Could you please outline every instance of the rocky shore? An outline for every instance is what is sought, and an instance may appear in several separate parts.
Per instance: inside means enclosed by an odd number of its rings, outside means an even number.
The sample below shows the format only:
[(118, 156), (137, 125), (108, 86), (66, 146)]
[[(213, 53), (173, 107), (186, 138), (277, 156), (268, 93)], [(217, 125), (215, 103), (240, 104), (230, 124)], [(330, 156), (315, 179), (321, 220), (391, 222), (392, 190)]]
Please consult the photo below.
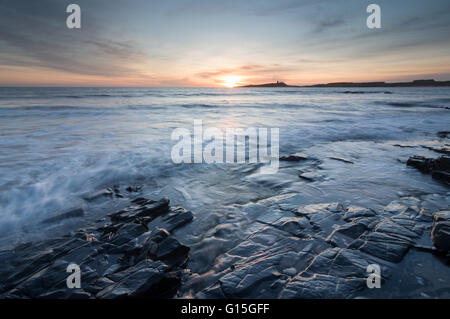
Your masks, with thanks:
[(450, 185), (450, 156), (442, 156), (436, 159), (423, 157), (424, 156), (413, 156), (408, 159), (407, 164), (409, 166), (415, 167), (425, 174), (431, 174), (433, 178), (439, 180), (448, 185)]
[[(354, 298), (367, 296), (367, 265), (379, 264), (383, 284), (392, 279), (406, 256), (421, 252), (439, 260), (446, 268), (450, 263), (450, 199), (448, 195), (426, 194), (412, 196), (404, 195), (379, 210), (336, 202), (307, 205), (301, 205), (301, 193), (287, 193), (243, 204), (236, 204), (227, 208), (231, 220), (216, 227), (211, 237), (221, 252), (215, 255), (198, 249), (194, 255), (191, 248), (183, 244), (185, 238), (173, 235), (193, 221), (194, 213), (179, 207), (172, 207), (168, 198), (154, 200), (141, 197), (131, 199), (128, 207), (108, 214), (107, 218), (61, 237), (21, 244), (13, 249), (0, 251), (0, 298), (98, 298), (102, 299), (121, 298)], [(414, 167), (448, 185), (450, 168), (448, 156), (444, 155), (435, 159), (411, 156), (406, 165)], [(81, 288), (70, 289), (67, 285), (67, 267), (71, 264), (78, 264), (81, 270)], [(288, 163), (303, 162), (312, 169), (316, 169), (319, 161), (300, 152), (279, 159)], [(76, 209), (42, 220), (43, 224), (58, 223), (67, 219), (85, 217), (83, 209)], [(87, 197), (87, 201), (103, 198), (123, 197), (119, 189), (114, 187)], [(200, 263), (199, 258), (216, 260), (211, 270), (191, 271), (189, 262)], [(234, 232), (232, 216), (241, 216), (250, 221), (236, 236), (227, 236)], [(335, 157), (329, 158), (352, 166), (351, 161)], [(298, 178), (305, 179), (308, 173), (302, 172)], [(139, 190), (127, 187), (127, 193)], [(225, 236), (229, 239), (220, 241)]]
[[(135, 297), (168, 298), (174, 296), (181, 282), (181, 273), (188, 259), (189, 248), (181, 244), (171, 233), (176, 229), (190, 222), (193, 217), (192, 213), (178, 207), (170, 207), (167, 197), (157, 201), (140, 198), (132, 200), (132, 205), (123, 210), (110, 214), (110, 222), (95, 228), (86, 228), (65, 236), (33, 243), (22, 244), (11, 250), (0, 252), (1, 267), (0, 274), (2, 281), (0, 288), (1, 298), (114, 298)], [(66, 282), (68, 265), (73, 263), (79, 265), (81, 272), (81, 289), (68, 289)]]
[[(446, 199), (428, 195), (422, 198), (405, 197), (391, 203), (382, 211), (375, 211), (363, 207), (347, 206), (337, 202), (297, 207), (295, 194), (266, 198), (263, 202), (234, 207), (248, 215), (257, 214), (255, 221), (247, 231), (248, 237), (227, 251), (214, 269), (215, 283), (198, 289), (204, 275), (192, 274), (187, 267), (190, 249), (173, 236), (172, 232), (190, 222), (194, 214), (179, 207), (170, 207), (167, 197), (157, 201), (141, 198), (134, 199), (131, 206), (109, 215), (110, 221), (100, 227), (83, 229), (63, 237), (19, 245), (15, 249), (0, 252), (1, 298), (161, 298), (184, 297), (207, 298), (355, 298), (366, 288), (367, 266), (374, 263), (381, 265), (383, 282), (389, 279), (392, 267), (401, 261), (410, 250), (424, 251), (450, 263), (450, 211), (434, 211), (435, 203)], [(69, 289), (66, 284), (67, 266), (73, 262), (81, 267), (81, 289)]]
[[(422, 200), (412, 197), (406, 197), (391, 203), (383, 211), (377, 212), (362, 207), (346, 206), (339, 203), (330, 203), (298, 207), (294, 205), (295, 195), (287, 197), (271, 199), (274, 211), (260, 216), (247, 239), (229, 251), (222, 262), (223, 268), (215, 285), (208, 287), (196, 295), (197, 297), (216, 298), (351, 298), (358, 297), (360, 292), (366, 288), (367, 268), (368, 264), (379, 264), (382, 268), (382, 279), (387, 281), (393, 265), (400, 262), (411, 249), (429, 252), (450, 261), (448, 246), (450, 214), (446, 211), (433, 214), (431, 210), (432, 198)], [(251, 210), (260, 204), (255, 204), (244, 209)]]

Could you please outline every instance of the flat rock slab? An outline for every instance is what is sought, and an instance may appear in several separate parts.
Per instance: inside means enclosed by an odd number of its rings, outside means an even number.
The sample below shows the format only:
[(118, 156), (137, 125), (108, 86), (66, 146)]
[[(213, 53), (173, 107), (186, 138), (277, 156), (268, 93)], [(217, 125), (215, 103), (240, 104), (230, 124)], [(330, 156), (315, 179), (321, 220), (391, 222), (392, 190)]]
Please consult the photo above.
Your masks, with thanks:
[(45, 219), (41, 222), (46, 224), (50, 223), (54, 223), (61, 222), (61, 221), (73, 218), (79, 218), (84, 216), (85, 215), (84, 211), (82, 207), (79, 207), (57, 215)]
[(447, 255), (448, 256), (450, 249), (450, 211), (442, 211), (435, 214), (434, 219), (433, 227), (431, 233), (432, 242), (438, 251)]
[[(229, 267), (222, 267), (213, 275), (217, 280), (211, 285), (196, 292), (194, 297), (201, 298), (357, 298), (367, 287), (367, 267), (371, 264), (378, 264), (382, 269), (382, 280), (387, 280), (391, 273), (390, 268), (401, 261), (412, 247), (425, 251), (419, 242), (426, 229), (430, 229), (433, 221), (427, 208), (422, 207), (422, 201), (413, 197), (405, 197), (388, 204), (384, 210), (378, 211), (363, 207), (345, 206), (338, 202), (308, 205), (297, 207), (292, 203), (284, 204), (293, 197), (275, 197), (265, 202), (271, 204), (266, 210), (259, 206), (261, 227), (253, 227), (254, 234), (225, 253), (221, 263)], [(448, 211), (434, 216), (437, 223), (447, 223)], [(442, 225), (439, 234), (445, 238), (447, 229)]]
[[(181, 282), (181, 273), (186, 264), (190, 249), (182, 244), (170, 233), (194, 219), (192, 213), (181, 208), (172, 209), (167, 198), (156, 201), (141, 198), (134, 201), (132, 206), (110, 215), (111, 222), (99, 227), (85, 228), (66, 236), (34, 243), (26, 243), (18, 246), (11, 250), (0, 253), (2, 284), (0, 288), (0, 298), (71, 298), (75, 299), (92, 298), (114, 298), (149, 297), (157, 298), (174, 296)], [(81, 272), (81, 288), (69, 289), (66, 282), (68, 276), (67, 267), (73, 263), (78, 264)], [(55, 222), (81, 213), (76, 211), (65, 213), (47, 221)]]

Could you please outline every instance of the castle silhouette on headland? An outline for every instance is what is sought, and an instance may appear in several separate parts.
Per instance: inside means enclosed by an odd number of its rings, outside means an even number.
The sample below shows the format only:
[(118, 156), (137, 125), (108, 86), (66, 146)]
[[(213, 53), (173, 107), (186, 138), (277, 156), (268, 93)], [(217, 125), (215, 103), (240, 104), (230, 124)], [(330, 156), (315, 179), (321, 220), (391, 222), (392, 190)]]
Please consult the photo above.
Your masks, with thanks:
[(277, 88), (278, 87), (315, 87), (319, 88), (326, 87), (450, 87), (450, 81), (436, 81), (433, 79), (422, 79), (420, 80), (416, 80), (409, 82), (397, 82), (393, 83), (381, 82), (339, 82), (324, 84), (309, 85), (301, 86), (293, 85), (289, 85), (282, 81), (278, 81), (275, 83), (271, 83), (252, 85), (238, 86), (242, 88), (257, 87)]

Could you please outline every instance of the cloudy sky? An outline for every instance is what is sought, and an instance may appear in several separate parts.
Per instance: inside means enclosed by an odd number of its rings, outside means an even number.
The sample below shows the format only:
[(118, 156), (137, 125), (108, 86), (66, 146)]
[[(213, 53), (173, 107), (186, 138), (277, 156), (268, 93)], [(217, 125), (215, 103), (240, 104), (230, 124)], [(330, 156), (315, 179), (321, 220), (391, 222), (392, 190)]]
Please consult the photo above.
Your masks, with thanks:
[[(42, 0), (36, 1), (14, 0), (0, 0), (0, 86), (183, 86), (221, 86), (231, 77), (243, 83), (263, 83), (279, 80), (294, 84), (307, 84), (346, 81), (408, 80), (420, 78), (434, 78), (438, 80), (450, 80), (450, 1), (446, 0), (277, 0), (226, 0), (158, 0)], [(382, 28), (377, 30), (366, 28), (366, 8), (371, 3), (380, 4), (382, 11)], [(66, 6), (75, 2), (81, 6), (82, 29), (66, 28)]]

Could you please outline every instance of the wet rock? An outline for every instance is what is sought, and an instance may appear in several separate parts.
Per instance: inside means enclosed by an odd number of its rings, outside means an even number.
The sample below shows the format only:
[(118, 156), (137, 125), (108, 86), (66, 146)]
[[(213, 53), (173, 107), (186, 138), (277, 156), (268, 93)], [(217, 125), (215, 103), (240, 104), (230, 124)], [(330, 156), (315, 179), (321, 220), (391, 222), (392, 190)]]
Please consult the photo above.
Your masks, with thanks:
[(303, 217), (300, 218), (296, 217), (291, 218), (287, 217), (286, 218), (282, 218), (279, 220), (277, 222), (274, 226), (280, 229), (289, 233), (294, 236), (301, 237), (308, 237), (311, 235), (309, 235), (312, 229), (312, 226), (307, 218)]
[(441, 138), (449, 138), (450, 134), (450, 132), (448, 131), (441, 131), (437, 133), (437, 136)]
[(422, 172), (424, 173), (428, 173), (432, 170), (433, 164), (433, 159), (424, 157), (422, 156), (413, 156), (408, 159), (407, 164), (409, 166), (414, 167), (418, 169)]
[(396, 262), (400, 262), (408, 251), (411, 246), (412, 246), (413, 242), (407, 238), (403, 238), (399, 236), (394, 236), (390, 235), (380, 232), (374, 232), (367, 235), (362, 235), (361, 239), (363, 242), (359, 249), (360, 250), (370, 255), (383, 259), (387, 261)]
[(284, 289), (281, 293), (281, 298), (349, 298), (353, 296), (358, 292), (366, 287), (365, 276), (366, 278), (366, 270), (369, 263), (366, 258), (357, 252), (352, 250), (336, 248), (326, 250), (317, 256), (308, 268), (289, 281)]
[(384, 208), (384, 212), (394, 215), (403, 213), (407, 211), (408, 209), (408, 205), (404, 205), (406, 204), (402, 201), (394, 201)]
[(436, 171), (440, 171), (449, 172), (450, 170), (450, 157), (448, 156), (442, 156), (434, 160), (434, 170)]
[(431, 174), (433, 178), (440, 180), (447, 184), (450, 183), (450, 156), (442, 156), (436, 159), (421, 157), (423, 156), (412, 156), (407, 160), (407, 165), (414, 167), (418, 169), (422, 172), (427, 174)]
[(32, 298), (35, 298), (44, 293), (48, 292), (51, 288), (67, 278), (67, 274), (66, 270), (69, 263), (66, 261), (57, 261), (52, 265), (45, 268), (39, 271), (14, 288), (22, 294), (26, 295)]
[(121, 194), (120, 190), (120, 186), (118, 185), (114, 185), (111, 187), (107, 188), (107, 192), (108, 191), (114, 196), (117, 198), (123, 198), (125, 197)]
[(318, 252), (324, 249), (323, 243), (295, 237), (287, 235), (287, 233), (275, 227), (263, 226), (259, 232), (254, 234), (231, 250), (227, 254), (234, 257), (231, 260), (234, 266), (225, 268), (217, 283), (202, 291), (198, 296), (201, 297), (217, 297), (224, 296), (230, 298), (276, 298), (279, 294), (285, 282), (289, 277), (283, 270), (291, 268), (290, 273), (296, 273), (306, 267)]
[(350, 160), (344, 158), (334, 157), (328, 157), (333, 160), (342, 162), (350, 164), (354, 164), (354, 162)]
[(98, 294), (101, 291), (107, 287), (109, 287), (115, 284), (115, 282), (106, 277), (103, 277), (99, 278), (93, 283), (86, 288), (84, 289), (88, 292), (94, 295)]
[(303, 161), (308, 159), (308, 157), (306, 154), (300, 153), (296, 153), (288, 156), (284, 156), (280, 157), (280, 161), (292, 162), (296, 162)]
[(302, 207), (297, 210), (297, 213), (301, 214), (312, 215), (316, 214), (318, 212), (322, 212), (326, 211), (334, 213), (344, 212), (344, 207), (341, 203), (335, 202), (332, 203), (317, 204), (307, 205)]
[(393, 146), (403, 148), (413, 148), (417, 146), (418, 145), (413, 144), (415, 145), (403, 144), (393, 144)]
[[(409, 240), (419, 237), (417, 233), (412, 230), (414, 230), (415, 222), (407, 217), (403, 220), (397, 216), (396, 217), (384, 220), (379, 223), (375, 226), (375, 230), (382, 233), (389, 234), (393, 236), (398, 236), (406, 238)], [(410, 223), (407, 222), (410, 221)]]
[(428, 149), (437, 153), (448, 155), (450, 155), (450, 149), (446, 147), (439, 147), (441, 148), (431, 146), (427, 146), (423, 145), (422, 147)]
[(344, 216), (344, 220), (349, 221), (362, 217), (373, 217), (376, 215), (375, 212), (370, 209), (361, 207), (351, 206), (349, 208), (348, 206)]
[(301, 280), (297, 279), (290, 282), (282, 292), (279, 298), (288, 299), (323, 299), (321, 298), (335, 299), (350, 298), (355, 297), (359, 291), (363, 290), (365, 285), (365, 280), (362, 278), (341, 278), (324, 275), (317, 275), (311, 279), (305, 280)]
[(438, 223), (439, 222), (446, 222), (450, 221), (450, 211), (441, 211), (433, 215), (433, 221)]
[(340, 226), (333, 231), (328, 237), (325, 241), (332, 243), (332, 245), (344, 248), (348, 247), (353, 241), (359, 237), (366, 231), (367, 227), (364, 223), (357, 222), (355, 223), (350, 223)]
[(43, 269), (52, 263), (57, 257), (53, 250), (48, 252), (36, 255), (33, 259), (28, 261), (28, 263), (25, 263), (26, 259), (22, 259), (19, 257), (14, 258), (11, 262), (13, 266), (21, 260), (23, 261), (25, 265), (18, 265), (18, 267), (13, 269), (12, 273), (5, 277), (4, 282), (4, 289), (7, 290), (11, 289), (17, 286), (31, 276), (36, 273)]
[(135, 223), (129, 223), (124, 225), (109, 237), (109, 239), (108, 243), (113, 245), (120, 246), (128, 242), (144, 233), (148, 230), (148, 228), (141, 224)]
[(439, 171), (435, 171), (432, 173), (432, 177), (438, 180), (444, 181), (445, 183), (449, 184), (450, 182), (450, 174), (449, 172)]
[(159, 261), (144, 260), (136, 265), (116, 274), (110, 276), (116, 283), (108, 286), (104, 289), (97, 293), (96, 297), (108, 299), (137, 297), (140, 298), (163, 298), (172, 297), (178, 288), (181, 278), (179, 273), (175, 272), (168, 272), (167, 265)]
[(87, 195), (83, 196), (83, 199), (89, 202), (97, 201), (97, 200), (109, 198), (113, 197), (114, 193), (114, 192), (108, 189), (104, 189), (93, 193), (91, 194), (85, 194)]
[(140, 192), (142, 190), (142, 186), (140, 185), (136, 186), (128, 186), (126, 189), (127, 192), (131, 193), (136, 192)]
[(92, 295), (80, 289), (70, 289), (66, 288), (66, 289), (55, 290), (41, 295), (38, 297), (41, 299), (88, 299), (92, 298)]
[(171, 268), (184, 265), (187, 261), (189, 249), (190, 248), (181, 244), (174, 238), (170, 236), (170, 237), (165, 238), (156, 244), (156, 248), (152, 251), (149, 251), (150, 256), (157, 260), (162, 260)]
[[(3, 279), (0, 288), (0, 296), (6, 298), (95, 298), (144, 297), (170, 297), (174, 295), (180, 283), (180, 271), (186, 264), (189, 253), (189, 247), (182, 245), (168, 230), (157, 227), (156, 220), (173, 231), (191, 221), (193, 217), (192, 213), (180, 208), (170, 209), (168, 198), (157, 201), (139, 198), (133, 201), (134, 205), (110, 215), (111, 223), (98, 227), (89, 227), (63, 237), (32, 243), (28, 243), (16, 246), (13, 250), (0, 252), (0, 260), (5, 261), (0, 267), (0, 273)], [(66, 270), (70, 262), (81, 266), (82, 289), (67, 289), (66, 281), (68, 274)], [(153, 221), (151, 230), (147, 225)]]
[(170, 232), (172, 232), (176, 229), (183, 226), (193, 220), (193, 216), (192, 212), (188, 211), (183, 208), (179, 207), (174, 207), (176, 208), (171, 208), (169, 212), (156, 219), (148, 224), (147, 226), (150, 230), (155, 227), (159, 228), (163, 228)]
[(133, 201), (140, 205), (137, 207), (130, 207), (121, 211), (114, 213), (109, 215), (113, 222), (124, 221), (124, 222), (136, 219), (136, 218), (141, 217), (145, 219), (148, 222), (162, 214), (169, 212), (169, 202), (170, 202), (168, 198), (164, 198), (158, 201), (146, 200), (137, 200)]
[(315, 237), (319, 236), (324, 239), (333, 231), (336, 225), (340, 225), (346, 223), (343, 219), (344, 212), (345, 210), (342, 204), (336, 202), (336, 203), (317, 204), (304, 206), (294, 211), (295, 214), (307, 218), (312, 226), (315, 232)]
[(229, 276), (225, 276), (221, 281), (221, 285), (223, 290), (226, 295), (235, 297), (244, 296), (254, 297), (262, 295), (264, 290), (268, 287), (281, 276), (274, 266), (268, 267), (266, 269), (266, 263), (261, 262), (254, 265), (251, 269), (247, 267), (234, 272)]
[(55, 216), (50, 217), (43, 220), (42, 223), (54, 223), (61, 222), (61, 221), (73, 218), (77, 218), (84, 217), (84, 212), (83, 208), (79, 207), (57, 215)]
[(164, 266), (160, 263), (150, 263), (143, 260), (142, 264), (145, 264), (145, 268), (143, 265), (136, 266), (137, 271), (132, 271), (124, 277), (121, 281), (116, 284), (109, 286), (101, 291), (96, 296), (97, 298), (112, 299), (116, 298), (137, 297), (143, 295), (147, 292), (154, 286), (164, 279), (165, 275)]
[[(449, 254), (442, 242), (446, 243), (447, 230), (448, 212), (432, 215), (432, 208), (424, 208), (424, 201), (414, 197), (403, 197), (376, 211), (364, 207), (346, 206), (336, 202), (299, 206), (303, 199), (300, 194), (290, 193), (275, 196), (244, 205), (235, 205), (226, 212), (233, 211), (233, 218), (200, 235), (206, 237), (192, 249), (180, 243), (174, 235), (183, 233), (176, 230), (192, 220), (193, 214), (185, 209), (169, 206), (168, 200), (157, 201), (141, 198), (134, 199), (131, 206), (110, 215), (110, 222), (81, 230), (64, 237), (17, 246), (14, 250), (0, 252), (0, 274), (3, 279), (0, 288), (0, 298), (133, 298), (172, 297), (186, 287), (186, 295), (203, 298), (351, 298), (360, 295), (361, 290), (366, 289), (367, 265), (373, 263), (382, 264), (383, 276), (413, 248), (432, 253), (430, 237), (422, 233), (431, 229), (432, 223), (444, 225), (438, 227), (431, 233), (444, 256)], [(82, 272), (82, 290), (67, 291), (65, 284), (65, 267), (70, 261), (80, 265)], [(236, 230), (234, 219), (240, 214), (246, 217), (245, 230), (238, 236), (232, 236)], [(428, 197), (429, 202), (437, 202), (437, 197)], [(189, 264), (190, 270), (183, 270)]]
[(321, 181), (323, 180), (323, 175), (319, 173), (315, 172), (300, 172), (298, 176), (302, 179), (308, 181), (308, 182)]
[(431, 235), (432, 235), (432, 240), (434, 245), (439, 251), (446, 252), (450, 251), (450, 222), (439, 222), (441, 223), (436, 223), (433, 228)]
[(428, 209), (424, 208), (422, 208), (419, 213), (416, 217), (416, 220), (420, 222), (424, 222), (429, 223), (433, 222), (433, 215)]
[(450, 211), (444, 211), (434, 215), (434, 222), (431, 234), (432, 241), (437, 250), (444, 253), (448, 253), (450, 250)]
[[(350, 206), (346, 208), (339, 202), (308, 205), (299, 207), (294, 205), (298, 198), (290, 196), (283, 199), (267, 201), (263, 204), (272, 205), (272, 209), (258, 207), (257, 224), (249, 227), (252, 233), (249, 237), (227, 252), (221, 260), (223, 267), (212, 269), (218, 272), (207, 275), (215, 278), (215, 282), (208, 287), (204, 287), (194, 295), (199, 298), (351, 298), (361, 296), (361, 291), (367, 288), (367, 265), (374, 263), (379, 264), (382, 268), (383, 278), (388, 278), (394, 263), (400, 263), (412, 247), (423, 252), (435, 252), (424, 239), (424, 229), (431, 228), (430, 212), (422, 206), (424, 202), (414, 197), (404, 197), (391, 203), (379, 212), (364, 207)], [(436, 221), (445, 222), (447, 215), (436, 215)], [(282, 210), (274, 209), (282, 206)]]

